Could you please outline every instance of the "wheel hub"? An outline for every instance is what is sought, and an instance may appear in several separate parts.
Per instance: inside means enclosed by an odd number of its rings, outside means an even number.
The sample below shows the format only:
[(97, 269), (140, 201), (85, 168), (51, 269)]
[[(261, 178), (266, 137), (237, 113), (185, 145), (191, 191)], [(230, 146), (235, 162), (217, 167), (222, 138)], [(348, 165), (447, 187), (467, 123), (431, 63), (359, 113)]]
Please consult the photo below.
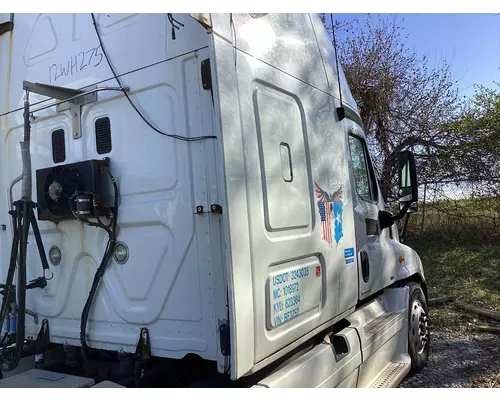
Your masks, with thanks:
[(420, 354), (423, 352), (429, 336), (428, 317), (420, 301), (418, 300), (414, 300), (411, 306), (411, 309), (409, 325), (409, 337), (411, 342), (415, 347), (416, 352)]

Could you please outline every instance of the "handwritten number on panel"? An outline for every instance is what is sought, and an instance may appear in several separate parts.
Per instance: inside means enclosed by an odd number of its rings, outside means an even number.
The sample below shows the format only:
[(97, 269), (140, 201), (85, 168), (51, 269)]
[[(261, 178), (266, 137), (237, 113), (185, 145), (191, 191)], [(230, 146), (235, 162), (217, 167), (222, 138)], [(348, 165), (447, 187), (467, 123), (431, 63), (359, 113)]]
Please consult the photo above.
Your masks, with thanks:
[(104, 57), (102, 51), (101, 46), (97, 46), (86, 51), (81, 51), (75, 55), (70, 56), (70, 58), (64, 62), (56, 64), (56, 63), (49, 66), (49, 82), (53, 83), (62, 77), (70, 76), (74, 76), (88, 67), (94, 68), (98, 66), (102, 63)]

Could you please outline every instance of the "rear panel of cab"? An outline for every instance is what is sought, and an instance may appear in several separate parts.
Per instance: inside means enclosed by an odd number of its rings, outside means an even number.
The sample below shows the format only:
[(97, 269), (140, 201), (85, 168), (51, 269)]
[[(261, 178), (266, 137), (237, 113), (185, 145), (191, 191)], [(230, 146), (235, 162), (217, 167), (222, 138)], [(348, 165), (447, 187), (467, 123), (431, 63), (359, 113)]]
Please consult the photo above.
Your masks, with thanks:
[[(179, 358), (188, 353), (196, 353), (207, 359), (215, 360), (219, 351), (218, 333), (218, 319), (217, 304), (225, 308), (225, 290), (221, 259), (220, 216), (194, 213), (198, 205), (209, 211), (210, 204), (221, 204), (220, 186), (215, 173), (217, 141), (184, 142), (160, 135), (145, 124), (120, 92), (101, 92), (97, 102), (82, 106), (82, 138), (73, 140), (71, 117), (68, 111), (59, 113), (53, 108), (36, 113), (32, 126), (32, 158), (33, 170), (85, 160), (110, 158), (111, 170), (117, 180), (120, 192), (118, 240), (126, 244), (130, 253), (127, 263), (121, 265), (112, 260), (95, 299), (88, 327), (88, 343), (92, 347), (135, 352), (141, 326), (150, 328), (152, 355)], [(104, 45), (123, 84), (131, 88), (130, 95), (147, 120), (163, 132), (186, 136), (214, 135), (212, 120), (213, 106), (210, 92), (203, 89), (200, 73), (201, 62), (209, 57), (207, 32), (187, 15), (174, 15), (184, 25), (172, 40), (172, 27), (165, 14), (95, 14)], [(23, 101), (22, 80), (76, 88), (92, 85), (117, 87), (102, 51), (89, 14), (15, 14), (14, 33), (0, 36), (0, 91), (0, 113), (21, 107)], [(27, 315), (27, 332), (36, 338), (43, 318), (48, 318), (51, 342), (79, 345), (80, 317), (95, 272), (104, 252), (107, 238), (104, 231), (72, 221), (39, 223), (46, 252), (53, 245), (62, 250), (62, 262), (49, 270), (55, 275), (46, 288), (28, 291), (27, 307), (39, 314), (38, 324)], [(0, 223), (8, 228), (1, 232), (1, 276), (5, 279), (10, 251), (11, 229), (5, 197), (9, 183), (21, 173), (19, 142), (23, 139), (22, 111), (0, 117), (1, 200)], [(28, 280), (41, 276), (41, 265), (31, 238), (28, 257)], [(98, 121), (109, 117), (111, 143), (104, 152), (99, 150)], [(54, 159), (52, 137), (57, 130), (63, 130), (64, 159)], [(47, 99), (32, 93), (29, 100), (33, 103)], [(14, 199), (19, 197), (19, 186), (15, 186)], [(37, 183), (33, 178), (33, 194)]]

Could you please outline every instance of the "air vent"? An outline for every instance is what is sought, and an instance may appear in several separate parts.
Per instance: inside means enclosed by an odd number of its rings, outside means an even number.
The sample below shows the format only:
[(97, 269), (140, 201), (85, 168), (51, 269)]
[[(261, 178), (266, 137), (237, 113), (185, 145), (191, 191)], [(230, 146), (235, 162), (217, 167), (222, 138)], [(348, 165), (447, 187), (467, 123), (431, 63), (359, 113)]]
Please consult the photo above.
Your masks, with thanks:
[(96, 119), (95, 124), (95, 129), (97, 152), (98, 154), (102, 154), (109, 153), (112, 148), (110, 126), (110, 119), (107, 117)]
[(66, 158), (65, 146), (64, 129), (59, 129), (52, 132), (52, 143), (53, 163), (59, 163), (64, 162)]

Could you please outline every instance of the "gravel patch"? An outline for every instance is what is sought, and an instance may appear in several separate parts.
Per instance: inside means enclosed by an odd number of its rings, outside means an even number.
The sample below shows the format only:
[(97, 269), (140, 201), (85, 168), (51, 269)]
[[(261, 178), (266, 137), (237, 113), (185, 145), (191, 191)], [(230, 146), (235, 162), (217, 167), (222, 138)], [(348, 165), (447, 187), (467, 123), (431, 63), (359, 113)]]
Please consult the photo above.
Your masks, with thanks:
[(500, 335), (477, 333), (472, 334), (464, 332), (452, 335), (447, 332), (433, 332), (431, 338), (431, 344), (429, 360), (427, 365), (422, 372), (406, 377), (400, 386), (416, 388), (429, 387), (437, 388), (490, 387), (500, 387)]

